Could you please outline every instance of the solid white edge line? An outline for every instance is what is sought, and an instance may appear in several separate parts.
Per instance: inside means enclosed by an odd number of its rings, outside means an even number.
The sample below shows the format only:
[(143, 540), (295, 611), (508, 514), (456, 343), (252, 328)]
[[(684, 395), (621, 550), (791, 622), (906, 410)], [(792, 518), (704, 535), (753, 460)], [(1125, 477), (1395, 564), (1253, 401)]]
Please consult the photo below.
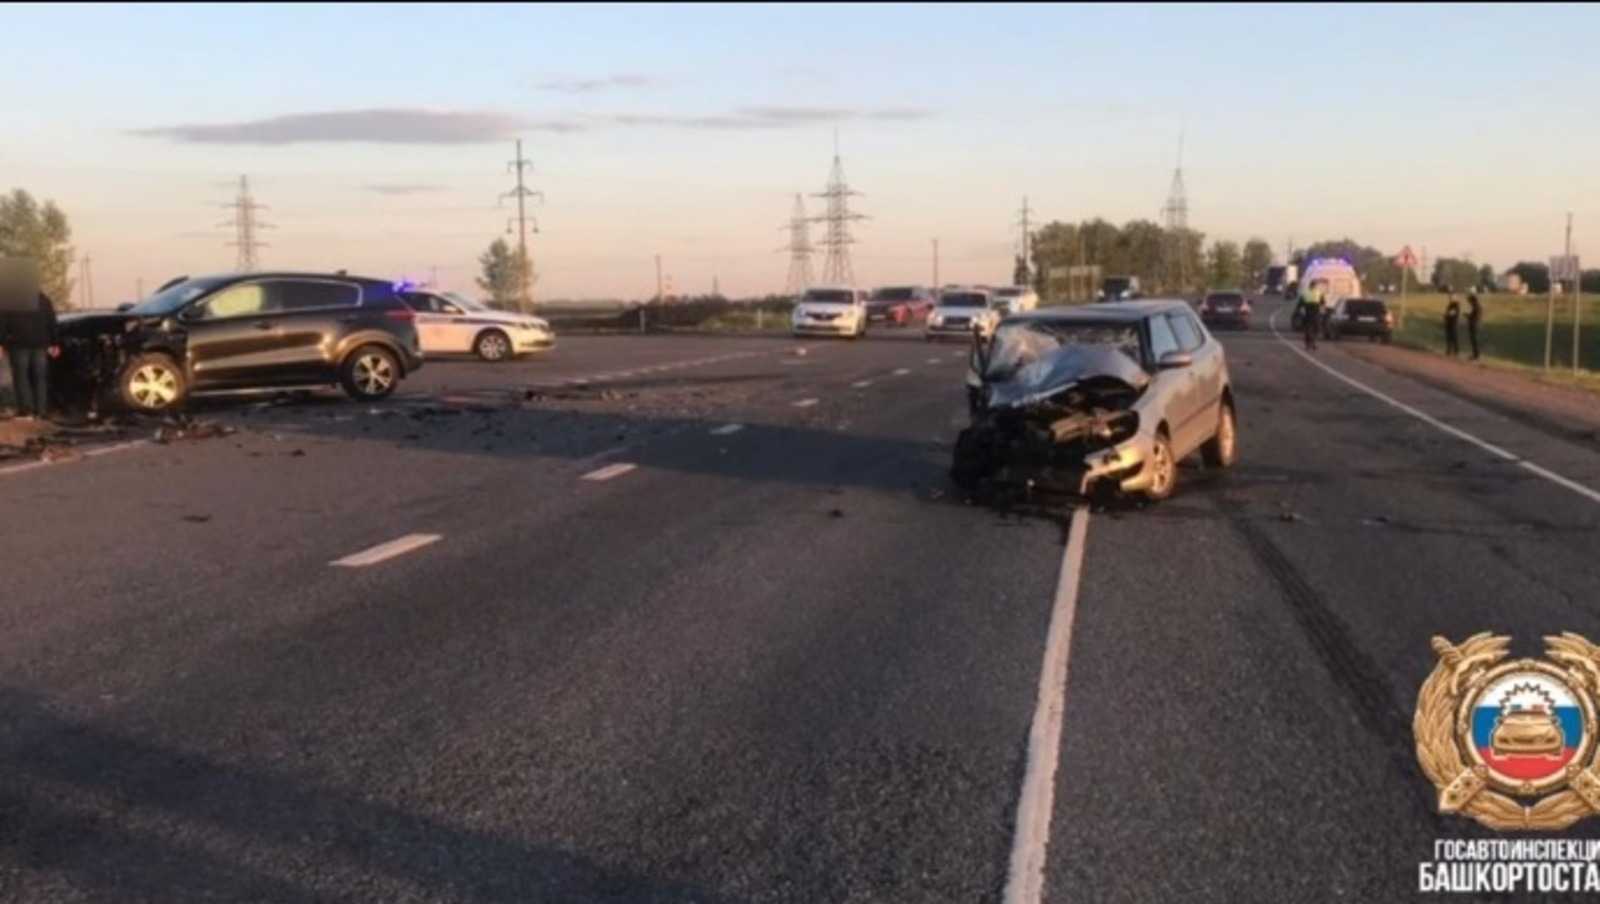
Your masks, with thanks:
[(635, 470), (637, 465), (630, 463), (622, 463), (618, 462), (587, 473), (579, 478), (583, 480), (596, 482), (609, 480)]
[(1277, 318), (1282, 312), (1281, 307), (1269, 319), (1269, 324), (1276, 339), (1302, 358), (1330, 375), (1363, 392), (1446, 433), (1480, 448), (1502, 459), (1512, 463), (1552, 483), (1600, 504), (1600, 492), (1547, 469), (1520, 456), (1444, 422), (1412, 406), (1391, 397), (1386, 394), (1355, 379), (1322, 362), (1284, 338), (1277, 326)]
[(815, 398), (805, 398), (792, 403), (793, 407), (804, 408), (813, 406), (819, 403), (819, 399)]
[(742, 424), (728, 424), (714, 429), (710, 431), (711, 434), (720, 436), (729, 435), (740, 431), (744, 428)]
[(1047, 848), (1055, 799), (1055, 782), (1059, 761), (1071, 639), (1080, 583), (1089, 510), (1081, 505), (1073, 509), (1067, 542), (1063, 553), (1039, 681), (1037, 702), (1029, 733), (1025, 775), (1018, 800), (1014, 836), (1003, 899), (1004, 904), (1037, 904), (1043, 900)]
[(79, 454), (53, 459), (39, 459), (0, 467), (0, 477), (39, 469), (84, 459), (98, 457), (106, 454), (138, 448), (149, 444), (150, 440), (132, 440), (83, 450)]
[(365, 567), (390, 559), (433, 543), (441, 539), (443, 535), (412, 533), (330, 562), (331, 566), (348, 567)]

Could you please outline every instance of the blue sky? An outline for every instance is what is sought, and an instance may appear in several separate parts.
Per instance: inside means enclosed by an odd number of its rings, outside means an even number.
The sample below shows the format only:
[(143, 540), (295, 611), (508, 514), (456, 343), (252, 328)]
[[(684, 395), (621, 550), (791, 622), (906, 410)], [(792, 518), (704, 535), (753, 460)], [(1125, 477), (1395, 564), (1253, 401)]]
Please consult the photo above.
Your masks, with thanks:
[(661, 252), (678, 289), (754, 293), (781, 289), (787, 260), (775, 253), (794, 193), (820, 190), (837, 128), (850, 182), (863, 193), (855, 270), (864, 284), (928, 279), (929, 238), (941, 238), (941, 279), (997, 281), (1008, 274), (1015, 210), (1024, 194), (1042, 217), (1154, 218), (1168, 186), (1181, 130), (1192, 225), (1212, 237), (1285, 241), (1349, 235), (1392, 251), (1405, 243), (1502, 265), (1556, 251), (1565, 210), (1575, 210), (1580, 248), (1587, 224), (1600, 227), (1592, 104), (1599, 64), (1586, 47), (1600, 21), (1594, 7), (950, 6), (264, 6), (8, 7), (8, 64), (0, 74), (0, 188), (22, 187), (62, 204), (95, 263), (97, 302), (176, 275), (231, 267), (222, 203), (240, 172), (249, 174), (275, 225), (265, 264), (421, 275), (436, 265), (444, 283), (468, 287), (478, 251), (505, 229), (508, 210), (496, 209), (514, 136), (523, 137), (546, 199), (534, 245), (544, 296), (642, 296), (653, 290), (653, 254)]

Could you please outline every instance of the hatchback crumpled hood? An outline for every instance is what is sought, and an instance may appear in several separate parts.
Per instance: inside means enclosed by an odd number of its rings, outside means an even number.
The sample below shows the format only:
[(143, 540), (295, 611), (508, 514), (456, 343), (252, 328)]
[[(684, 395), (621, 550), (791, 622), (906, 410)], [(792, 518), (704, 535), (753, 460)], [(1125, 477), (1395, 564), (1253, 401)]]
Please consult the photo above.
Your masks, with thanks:
[(1143, 369), (1120, 350), (1106, 345), (1068, 344), (1048, 353), (1021, 368), (1004, 380), (985, 381), (989, 388), (989, 403), (991, 407), (1019, 407), (1045, 400), (1061, 391), (1084, 384), (1099, 384), (1139, 394), (1148, 386), (1151, 378)]

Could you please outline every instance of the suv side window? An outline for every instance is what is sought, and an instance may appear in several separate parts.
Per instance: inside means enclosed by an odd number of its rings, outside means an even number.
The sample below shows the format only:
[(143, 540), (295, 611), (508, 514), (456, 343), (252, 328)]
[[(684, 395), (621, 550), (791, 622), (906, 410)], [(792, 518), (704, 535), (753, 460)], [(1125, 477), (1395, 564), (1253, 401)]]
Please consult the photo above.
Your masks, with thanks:
[(202, 303), (191, 308), (194, 319), (210, 320), (259, 314), (269, 311), (269, 301), (265, 286), (260, 283), (242, 283), (230, 286), (213, 295)]
[(1167, 315), (1180, 350), (1187, 352), (1192, 352), (1200, 348), (1204, 341), (1203, 336), (1194, 322), (1191, 315), (1186, 312), (1180, 312)]
[(1157, 316), (1149, 317), (1149, 327), (1152, 358), (1152, 364), (1159, 363), (1165, 354), (1179, 350), (1178, 342), (1169, 325), (1167, 316)]
[(360, 291), (355, 285), (328, 281), (296, 280), (282, 280), (272, 283), (275, 310), (288, 311), (356, 306), (360, 301)]

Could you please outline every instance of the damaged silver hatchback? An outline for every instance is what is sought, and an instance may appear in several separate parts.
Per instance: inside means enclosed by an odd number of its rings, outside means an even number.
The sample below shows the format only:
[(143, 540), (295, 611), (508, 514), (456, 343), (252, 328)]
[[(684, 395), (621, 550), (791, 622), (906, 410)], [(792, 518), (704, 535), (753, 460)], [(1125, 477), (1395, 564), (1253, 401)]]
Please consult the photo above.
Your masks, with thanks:
[(1198, 450), (1209, 468), (1227, 468), (1236, 461), (1236, 408), (1223, 348), (1183, 301), (1145, 300), (1033, 311), (1005, 320), (988, 342), (976, 341), (967, 381), (973, 420), (957, 439), (951, 474), (956, 484), (974, 493), (1000, 489), (1042, 490), (1086, 496), (1125, 493), (1160, 501), (1173, 493), (1180, 461)]

